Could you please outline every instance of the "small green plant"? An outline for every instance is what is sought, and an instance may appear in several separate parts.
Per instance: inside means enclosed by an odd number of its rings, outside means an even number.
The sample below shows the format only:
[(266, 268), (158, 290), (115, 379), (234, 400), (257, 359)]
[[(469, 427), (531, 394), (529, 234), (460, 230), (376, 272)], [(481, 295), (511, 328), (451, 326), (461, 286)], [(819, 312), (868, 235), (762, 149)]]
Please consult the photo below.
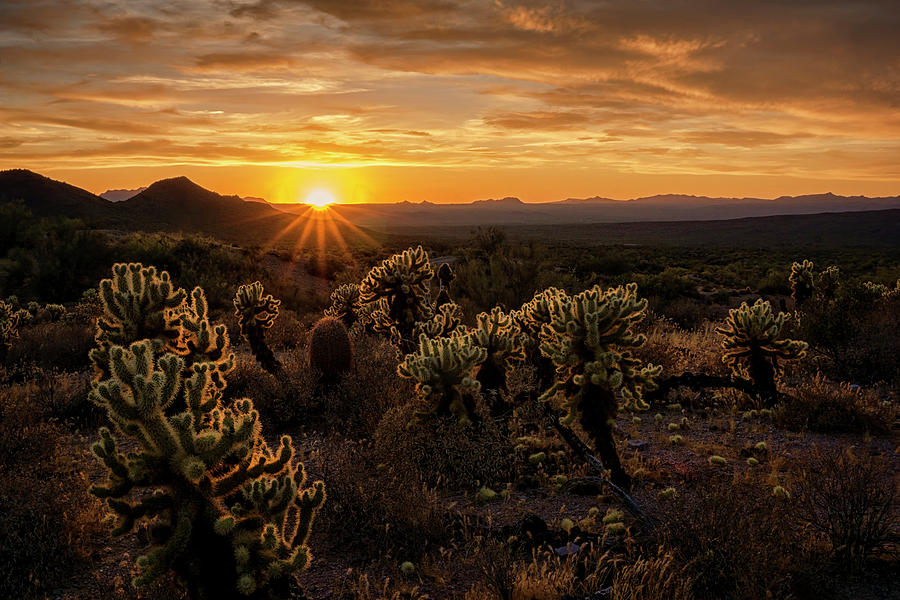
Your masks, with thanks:
[(723, 466), (727, 464), (727, 459), (721, 456), (717, 455), (713, 455), (708, 458), (708, 462), (712, 465), (717, 466)]
[(560, 394), (564, 397), (563, 404), (568, 413), (563, 422), (570, 423), (578, 418), (583, 429), (591, 436), (604, 463), (610, 469), (613, 482), (628, 488), (630, 481), (619, 460), (612, 437), (610, 422), (614, 421), (619, 403), (616, 395), (621, 395), (625, 409), (640, 410), (648, 407), (642, 400), (642, 389), (655, 389), (654, 377), (660, 373), (662, 367), (642, 366), (640, 360), (631, 356), (629, 349), (641, 346), (646, 339), (631, 328), (644, 318), (648, 301), (638, 298), (636, 284), (604, 290), (598, 286), (571, 297), (560, 291), (548, 300), (551, 321), (541, 329), (541, 351), (556, 365), (556, 381), (541, 397), (545, 402)]
[(139, 574), (133, 581), (136, 586), (146, 585), (172, 569), (181, 580), (192, 598), (268, 597), (268, 591), (287, 587), (293, 574), (305, 568), (311, 558), (306, 543), (314, 515), (325, 499), (324, 483), (318, 482), (307, 488), (304, 467), (295, 461), (291, 438), (283, 435), (274, 453), (261, 435), (261, 423), (250, 399), (239, 399), (225, 406), (222, 397), (233, 362), (225, 326), (209, 324), (204, 290), (195, 287), (189, 301), (183, 289), (173, 289), (168, 274), (139, 264), (116, 264), (113, 279), (104, 280), (100, 286), (105, 312), (98, 321), (97, 348), (90, 355), (98, 372), (89, 397), (106, 411), (116, 433), (104, 427), (92, 449), (108, 470), (108, 482), (91, 487), (91, 493), (105, 500), (119, 518), (113, 535), (129, 533), (140, 520), (149, 522), (150, 550), (137, 559)]
[(411, 352), (415, 346), (413, 333), (417, 323), (431, 319), (433, 312), (427, 285), (433, 277), (427, 252), (420, 246), (411, 248), (390, 257), (371, 270), (360, 285), (360, 303), (365, 305), (384, 299), (387, 305), (373, 312), (374, 330), (386, 335), (405, 352)]
[(724, 351), (723, 361), (730, 366), (734, 375), (741, 376), (745, 367), (757, 391), (761, 398), (768, 403), (773, 403), (777, 396), (776, 376), (780, 374), (782, 369), (781, 362), (801, 358), (806, 354), (807, 344), (801, 341), (786, 339), (783, 330), (789, 317), (787, 313), (774, 314), (770, 303), (759, 298), (751, 307), (744, 303), (739, 307), (731, 310), (725, 324), (715, 331), (725, 336), (722, 343)]
[(474, 376), (474, 369), (485, 360), (487, 354), (485, 349), (472, 345), (465, 336), (454, 336), (433, 339), (420, 335), (418, 352), (406, 355), (405, 359), (398, 367), (398, 374), (416, 380), (416, 389), (420, 401), (428, 407), (419, 413), (420, 417), (433, 414), (441, 416), (451, 414), (456, 416), (461, 423), (468, 423), (476, 419), (474, 396), (480, 389), (480, 385)]
[(360, 286), (357, 284), (344, 284), (335, 289), (331, 294), (331, 306), (324, 311), (324, 315), (341, 319), (344, 323), (348, 330), (360, 320)]
[(271, 327), (278, 315), (280, 302), (270, 294), (265, 294), (261, 282), (256, 281), (251, 284), (239, 286), (233, 302), (238, 323), (242, 336), (249, 344), (254, 355), (261, 366), (270, 373), (278, 373), (281, 369), (281, 364), (265, 341), (265, 331)]
[(310, 333), (308, 359), (310, 367), (318, 372), (326, 383), (336, 382), (341, 376), (352, 368), (354, 355), (353, 346), (346, 327), (340, 319), (333, 317), (322, 317), (313, 327)]
[(789, 281), (791, 285), (792, 295), (796, 306), (800, 307), (813, 297), (814, 291), (814, 263), (804, 259), (801, 263), (794, 262), (791, 267), (791, 272), (789, 276)]

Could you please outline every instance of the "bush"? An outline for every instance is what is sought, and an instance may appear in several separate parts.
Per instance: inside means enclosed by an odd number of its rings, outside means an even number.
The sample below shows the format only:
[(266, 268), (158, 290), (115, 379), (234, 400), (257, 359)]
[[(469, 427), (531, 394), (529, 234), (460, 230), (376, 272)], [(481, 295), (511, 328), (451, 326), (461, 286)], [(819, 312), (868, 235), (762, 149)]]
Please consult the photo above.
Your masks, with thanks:
[(896, 529), (900, 522), (900, 505), (898, 493), (898, 480), (885, 461), (877, 457), (857, 457), (849, 449), (817, 447), (812, 453), (806, 463), (798, 468), (797, 481), (792, 491), (794, 502), (794, 513), (799, 520), (807, 525), (815, 535), (826, 541), (838, 567), (852, 572), (860, 570), (871, 555), (884, 547), (887, 542), (896, 536)]
[(333, 437), (326, 440), (319, 458), (325, 463), (320, 466), (323, 478), (327, 481), (329, 497), (320, 514), (321, 526), (330, 542), (336, 544), (352, 544), (355, 551), (370, 559), (380, 559), (389, 556), (402, 560), (415, 560), (444, 541), (447, 533), (436, 493), (423, 484), (413, 472), (400, 468), (390, 462), (382, 462), (371, 449), (369, 443), (348, 441)]
[(696, 598), (781, 598), (800, 591), (799, 586), (808, 563), (797, 538), (790, 527), (785, 504), (772, 496), (771, 489), (761, 478), (750, 476), (734, 480), (727, 476), (712, 475), (692, 489), (679, 489), (676, 499), (665, 504), (667, 510), (661, 517), (662, 538), (685, 568), (686, 573), (695, 579), (692, 592)]
[(897, 418), (897, 407), (891, 402), (882, 400), (875, 390), (859, 388), (846, 383), (834, 384), (820, 374), (809, 381), (802, 382), (793, 389), (789, 399), (775, 409), (775, 420), (779, 426), (796, 431), (808, 430), (825, 433), (874, 433), (885, 434), (889, 433)]
[(476, 490), (483, 485), (491, 487), (511, 481), (510, 440), (490, 417), (466, 426), (453, 417), (434, 417), (410, 426), (417, 414), (413, 404), (387, 411), (374, 436), (375, 452), (378, 462), (391, 465), (399, 473), (412, 480), (420, 480), (430, 486), (456, 490), (462, 489)]

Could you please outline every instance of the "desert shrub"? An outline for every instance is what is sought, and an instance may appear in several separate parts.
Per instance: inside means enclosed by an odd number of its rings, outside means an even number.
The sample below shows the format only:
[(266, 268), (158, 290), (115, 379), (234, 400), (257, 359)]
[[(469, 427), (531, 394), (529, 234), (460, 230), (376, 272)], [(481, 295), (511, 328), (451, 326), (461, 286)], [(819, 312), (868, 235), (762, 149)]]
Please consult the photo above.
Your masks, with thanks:
[(727, 375), (727, 369), (721, 359), (719, 348), (720, 339), (715, 331), (716, 325), (708, 321), (691, 329), (687, 329), (667, 319), (651, 315), (646, 321), (637, 326), (636, 330), (644, 334), (647, 338), (644, 344), (632, 350), (633, 354), (644, 362), (663, 366), (662, 376), (681, 374), (685, 372), (702, 373), (716, 375)]
[(804, 304), (796, 329), (799, 335), (829, 359), (824, 367), (833, 378), (859, 383), (890, 382), (900, 381), (900, 361), (895, 360), (900, 353), (900, 294), (893, 293), (886, 287), (881, 287), (844, 277), (836, 267), (830, 267), (816, 275), (814, 298)]
[(336, 600), (429, 600), (430, 596), (420, 591), (418, 587), (409, 583), (393, 581), (389, 578), (385, 578), (379, 582), (370, 578), (366, 573), (359, 573), (350, 568), (345, 576), (341, 578), (339, 586), (334, 591)]
[(884, 459), (873, 456), (856, 456), (853, 452), (836, 447), (816, 447), (803, 465), (797, 465), (797, 479), (792, 492), (794, 515), (817, 536), (825, 541), (838, 567), (850, 571), (858, 571), (870, 556), (884, 547), (889, 540), (895, 539), (900, 521), (900, 480)]
[(490, 417), (471, 424), (463, 424), (453, 417), (435, 417), (409, 425), (416, 417), (416, 407), (408, 405), (388, 411), (376, 430), (374, 438), (374, 451), (380, 463), (389, 464), (399, 473), (412, 480), (420, 480), (430, 486), (451, 489), (478, 489), (481, 485), (494, 486), (511, 480), (510, 444), (507, 437)]
[(381, 559), (389, 556), (399, 560), (415, 560), (444, 541), (447, 533), (437, 495), (417, 478), (414, 472), (401, 468), (372, 452), (369, 442), (355, 442), (334, 436), (325, 440), (323, 451), (319, 455), (321, 475), (328, 482), (329, 500), (321, 512), (319, 526), (332, 544), (352, 544), (356, 552), (370, 559)]
[(788, 398), (775, 411), (775, 419), (779, 426), (796, 431), (807, 430), (826, 433), (889, 433), (897, 418), (897, 409), (893, 402), (882, 400), (876, 390), (861, 388), (844, 383), (837, 384), (829, 381), (820, 374), (811, 380), (800, 383), (793, 388)]
[(94, 345), (92, 327), (86, 320), (42, 323), (20, 329), (19, 338), (13, 346), (8, 357), (9, 364), (34, 365), (46, 369), (58, 369), (70, 371), (84, 370), (89, 366), (88, 353)]
[(674, 501), (665, 504), (667, 510), (660, 517), (663, 541), (679, 562), (684, 565), (686, 574), (695, 579), (692, 589), (693, 596), (699, 598), (745, 598), (786, 597), (793, 593), (800, 593), (809, 563), (792, 528), (786, 503), (774, 497), (769, 486), (759, 476), (734, 479), (726, 476), (710, 476), (692, 488), (680, 489)]
[(62, 426), (49, 420), (53, 410), (41, 398), (35, 382), (25, 382), (0, 390), (0, 456), (4, 457), (0, 472), (0, 596), (7, 598), (43, 598), (45, 590), (58, 587), (75, 574), (86, 569), (87, 547), (86, 536), (99, 534), (103, 511), (100, 502), (87, 493), (86, 474), (73, 467), (70, 444), (80, 444), (68, 435)]

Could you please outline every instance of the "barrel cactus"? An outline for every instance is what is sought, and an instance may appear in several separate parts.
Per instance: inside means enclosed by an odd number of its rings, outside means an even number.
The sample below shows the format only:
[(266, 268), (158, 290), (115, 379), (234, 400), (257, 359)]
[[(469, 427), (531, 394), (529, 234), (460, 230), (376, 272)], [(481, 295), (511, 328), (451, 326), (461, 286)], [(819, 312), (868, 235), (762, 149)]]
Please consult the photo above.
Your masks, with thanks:
[(276, 449), (270, 449), (262, 435), (260, 419), (249, 398), (224, 404), (225, 378), (234, 364), (225, 327), (209, 323), (203, 289), (195, 288), (190, 295), (173, 287), (167, 273), (137, 264), (116, 264), (113, 278), (100, 283), (105, 312), (98, 322), (97, 347), (90, 357), (98, 371), (89, 397), (106, 411), (115, 430), (103, 427), (92, 450), (108, 469), (107, 482), (90, 488), (119, 516), (113, 535), (129, 533), (141, 520), (149, 523), (150, 549), (137, 559), (138, 574), (133, 583), (141, 587), (171, 570), (181, 579), (191, 598), (267, 598), (270, 592), (287, 590), (294, 574), (306, 567), (311, 557), (306, 544), (314, 516), (326, 497), (322, 481), (307, 487), (304, 467), (296, 462), (291, 437), (282, 436)]
[(265, 331), (272, 327), (279, 311), (280, 301), (276, 299), (270, 294), (264, 294), (263, 285), (258, 280), (251, 284), (239, 286), (233, 302), (238, 323), (242, 336), (249, 344), (256, 359), (265, 370), (271, 373), (276, 373), (280, 371), (281, 365), (268, 345), (265, 340)]
[(556, 382), (541, 396), (546, 402), (561, 393), (567, 414), (562, 422), (567, 423), (578, 418), (584, 430), (592, 438), (605, 465), (610, 468), (613, 482), (628, 488), (630, 480), (619, 462), (612, 436), (611, 423), (615, 418), (619, 403), (616, 396), (621, 396), (626, 408), (643, 409), (642, 391), (655, 389), (654, 379), (660, 372), (662, 367), (642, 366), (640, 360), (631, 356), (629, 349), (642, 346), (645, 336), (633, 332), (632, 327), (644, 318), (648, 301), (637, 297), (637, 284), (633, 284), (605, 290), (597, 286), (571, 297), (559, 290), (549, 301), (550, 323), (543, 326), (541, 333), (541, 352), (556, 365)]
[(455, 336), (432, 339), (421, 334), (417, 352), (406, 355), (405, 360), (398, 366), (398, 373), (402, 376), (416, 380), (416, 390), (420, 401), (427, 407), (419, 413), (420, 418), (431, 415), (444, 416), (454, 414), (461, 423), (470, 423), (477, 418), (475, 410), (475, 395), (481, 387), (474, 375), (474, 369), (486, 359), (487, 353), (484, 349), (473, 345), (466, 336)]
[(317, 371), (325, 382), (336, 382), (342, 374), (351, 369), (353, 360), (353, 347), (347, 329), (342, 320), (334, 317), (322, 317), (313, 327), (310, 334), (308, 357), (310, 367)]
[(416, 249), (410, 248), (388, 258), (370, 271), (360, 286), (360, 303), (369, 304), (384, 299), (387, 305), (386, 310), (378, 310), (373, 314), (376, 330), (388, 336), (405, 352), (411, 351), (415, 344), (413, 333), (417, 323), (431, 318), (433, 314), (428, 288), (428, 284), (433, 277), (427, 252), (419, 245)]
[(777, 396), (776, 376), (780, 374), (783, 367), (782, 362), (802, 358), (806, 353), (808, 345), (802, 341), (787, 339), (784, 335), (784, 328), (791, 316), (787, 313), (781, 312), (776, 315), (768, 301), (757, 299), (751, 307), (745, 301), (739, 308), (731, 309), (724, 325), (716, 330), (724, 336), (722, 344), (724, 351), (723, 361), (730, 367), (735, 375), (742, 376), (746, 370), (758, 393), (765, 402), (771, 404)]

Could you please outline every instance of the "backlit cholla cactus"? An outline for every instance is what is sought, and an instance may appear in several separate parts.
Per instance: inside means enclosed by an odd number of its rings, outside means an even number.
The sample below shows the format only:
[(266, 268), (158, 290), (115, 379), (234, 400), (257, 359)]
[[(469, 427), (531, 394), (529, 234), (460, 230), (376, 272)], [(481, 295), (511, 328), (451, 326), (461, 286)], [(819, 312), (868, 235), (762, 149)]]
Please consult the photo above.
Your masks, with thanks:
[(248, 342), (254, 355), (261, 366), (267, 371), (274, 374), (280, 371), (281, 365), (265, 341), (265, 331), (271, 328), (279, 312), (280, 300), (275, 299), (271, 294), (264, 294), (263, 285), (258, 280), (251, 284), (239, 286), (233, 302), (238, 323), (242, 335)]
[(461, 423), (469, 423), (476, 419), (474, 396), (479, 391), (480, 385), (474, 376), (474, 369), (486, 359), (487, 353), (485, 349), (472, 345), (466, 336), (456, 336), (431, 339), (422, 334), (419, 339), (419, 347), (417, 352), (407, 355), (398, 368), (398, 372), (401, 376), (415, 379), (417, 391), (420, 401), (428, 407), (419, 413), (420, 418), (432, 414), (442, 416), (451, 414), (456, 416)]
[(183, 289), (175, 289), (167, 272), (157, 273), (155, 267), (144, 267), (139, 263), (119, 263), (113, 266), (113, 278), (102, 280), (99, 287), (100, 298), (103, 306), (103, 314), (98, 318), (95, 339), (98, 346), (90, 351), (89, 357), (101, 380), (111, 377), (109, 349), (116, 345), (126, 347), (133, 342), (146, 339), (152, 341), (154, 354), (164, 350), (180, 354), (184, 352), (182, 336), (181, 311), (187, 295)]
[[(103, 428), (93, 451), (109, 470), (107, 483), (91, 487), (92, 494), (104, 499), (120, 519), (113, 535), (128, 534), (141, 519), (150, 522), (150, 550), (137, 559), (136, 587), (146, 584), (172, 569), (182, 581), (192, 598), (266, 598), (270, 591), (288, 588), (292, 575), (306, 567), (310, 558), (306, 543), (313, 518), (325, 497), (322, 481), (307, 487), (304, 468), (295, 462), (291, 437), (283, 436), (274, 452), (261, 436), (261, 422), (249, 399), (239, 399), (226, 406), (221, 399), (233, 361), (225, 326), (209, 324), (203, 290), (195, 287), (188, 303), (183, 289), (173, 289), (168, 275), (137, 264), (114, 266), (115, 278), (101, 282), (101, 295), (108, 310), (98, 321), (98, 348), (91, 355), (98, 372), (89, 397), (106, 410), (116, 432)], [(120, 450), (118, 438), (126, 438), (127, 453)]]
[(7, 355), (12, 345), (12, 340), (18, 336), (18, 330), (19, 316), (10, 303), (0, 300), (0, 365), (5, 364)]
[(801, 358), (806, 354), (807, 346), (805, 342), (785, 338), (783, 334), (784, 325), (790, 318), (790, 314), (781, 312), (774, 315), (770, 302), (758, 299), (751, 307), (745, 301), (739, 308), (731, 309), (723, 327), (718, 328), (717, 332), (725, 336), (722, 345), (725, 351), (723, 361), (730, 366), (735, 375), (743, 375), (745, 368), (762, 399), (771, 404), (777, 396), (775, 377), (781, 373), (782, 367), (781, 362)]
[(334, 317), (342, 320), (348, 330), (360, 319), (360, 286), (356, 284), (344, 284), (335, 289), (331, 294), (330, 298), (332, 303), (331, 306), (324, 311), (324, 316)]
[(789, 281), (791, 285), (792, 295), (796, 306), (801, 306), (813, 296), (814, 290), (814, 280), (815, 276), (813, 271), (814, 263), (805, 259), (800, 263), (794, 262), (791, 267), (791, 272), (789, 276)]
[(65, 315), (66, 311), (65, 307), (62, 305), (49, 303), (45, 305), (44, 309), (47, 313), (48, 317), (51, 322), (57, 322)]
[(387, 304), (387, 310), (380, 309), (374, 312), (375, 330), (387, 335), (405, 352), (411, 351), (415, 345), (413, 334), (416, 324), (431, 319), (433, 312), (427, 286), (433, 275), (427, 253), (419, 246), (414, 249), (410, 248), (385, 260), (370, 271), (360, 286), (360, 302), (366, 305), (384, 299)]
[(632, 331), (633, 326), (644, 318), (647, 300), (638, 298), (636, 283), (605, 290), (597, 286), (571, 297), (559, 291), (549, 301), (551, 322), (543, 327), (541, 334), (541, 352), (556, 364), (556, 382), (541, 397), (546, 401), (561, 393), (568, 413), (562, 422), (571, 422), (578, 418), (583, 428), (593, 439), (606, 466), (610, 468), (613, 482), (628, 487), (630, 480), (620, 465), (612, 437), (611, 421), (615, 418), (618, 406), (617, 395), (621, 396), (626, 408), (639, 409), (647, 408), (641, 398), (643, 390), (655, 389), (654, 378), (661, 372), (661, 367), (642, 366), (640, 360), (631, 356), (628, 349), (642, 346), (646, 338)]
[(414, 334), (416, 338), (423, 334), (430, 338), (445, 337), (449, 336), (458, 332), (462, 332), (463, 327), (461, 326), (463, 314), (461, 308), (456, 304), (451, 302), (442, 305), (439, 307), (433, 317), (429, 320), (417, 323), (414, 329)]
[(489, 313), (481, 313), (476, 316), (476, 325), (467, 332), (467, 336), (472, 344), (486, 350), (486, 358), (479, 368), (477, 378), (490, 407), (493, 416), (498, 417), (508, 408), (498, 392), (506, 386), (507, 372), (515, 365), (525, 361), (524, 337), (509, 315), (503, 312), (498, 306)]
[(555, 366), (551, 360), (542, 354), (540, 349), (541, 339), (541, 331), (543, 327), (551, 322), (550, 306), (552, 299), (566, 293), (554, 287), (550, 287), (538, 293), (529, 301), (522, 305), (520, 309), (509, 313), (513, 323), (523, 335), (522, 341), (527, 363), (536, 366), (540, 389), (545, 389), (552, 385), (555, 379)]

